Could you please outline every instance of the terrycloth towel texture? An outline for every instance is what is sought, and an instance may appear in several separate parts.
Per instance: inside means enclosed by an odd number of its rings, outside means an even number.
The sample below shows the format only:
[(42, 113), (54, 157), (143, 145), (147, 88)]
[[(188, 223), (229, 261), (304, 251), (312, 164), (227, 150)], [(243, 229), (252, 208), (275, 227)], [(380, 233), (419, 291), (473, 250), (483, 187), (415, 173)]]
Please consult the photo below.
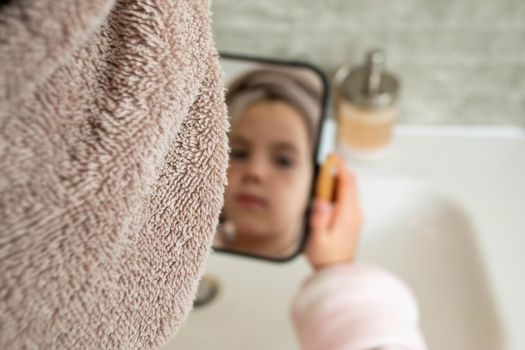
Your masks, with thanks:
[(71, 349), (145, 349), (161, 345), (179, 328), (189, 311), (210, 247), (222, 204), (227, 162), (227, 121), (218, 59), (212, 39), (207, 1), (132, 0), (115, 2), (108, 0), (17, 0), (0, 8), (0, 349), (38, 348)]
[(318, 272), (305, 282), (295, 299), (292, 308), (292, 317), (297, 334), (303, 350), (425, 350), (426, 346), (419, 329), (417, 305), (411, 292), (401, 281), (391, 274), (376, 267), (354, 263), (335, 266)]

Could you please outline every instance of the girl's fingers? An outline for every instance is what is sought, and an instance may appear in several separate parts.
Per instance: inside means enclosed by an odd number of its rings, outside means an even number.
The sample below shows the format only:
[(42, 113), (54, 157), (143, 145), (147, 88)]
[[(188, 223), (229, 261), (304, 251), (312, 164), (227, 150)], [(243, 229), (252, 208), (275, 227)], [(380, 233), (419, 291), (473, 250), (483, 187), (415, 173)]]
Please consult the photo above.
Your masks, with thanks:
[(314, 200), (313, 208), (310, 223), (312, 235), (317, 235), (321, 234), (330, 230), (330, 222), (332, 217), (333, 211), (333, 205), (329, 202), (325, 200), (319, 199)]
[(337, 165), (337, 178), (336, 187), (334, 220), (340, 221), (339, 220), (345, 213), (348, 209), (348, 202), (350, 198), (349, 192), (351, 191), (350, 185), (351, 186), (349, 174), (343, 161), (338, 156)]
[(336, 198), (336, 202), (334, 220), (335, 220), (333, 224), (337, 226), (342, 225), (342, 222), (349, 222), (349, 215), (360, 215), (356, 178), (354, 176), (346, 167), (343, 161), (340, 159), (338, 166), (338, 180)]
[[(346, 167), (345, 163), (339, 156), (332, 154), (326, 160), (321, 170), (318, 180), (316, 191), (316, 198), (310, 224), (313, 231), (318, 232), (333, 232), (333, 228), (348, 220), (348, 215), (352, 215), (359, 207), (357, 196), (357, 191), (355, 178)], [(332, 195), (335, 188), (335, 203), (331, 203)]]

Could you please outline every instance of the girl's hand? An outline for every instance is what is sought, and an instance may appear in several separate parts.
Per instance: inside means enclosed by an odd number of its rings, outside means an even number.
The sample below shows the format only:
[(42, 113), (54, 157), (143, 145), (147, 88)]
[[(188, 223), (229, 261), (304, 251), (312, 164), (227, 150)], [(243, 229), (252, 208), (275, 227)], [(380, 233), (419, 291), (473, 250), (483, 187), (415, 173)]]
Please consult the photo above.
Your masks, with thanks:
[[(310, 223), (310, 236), (306, 246), (305, 253), (312, 266), (317, 270), (326, 267), (351, 261), (355, 252), (363, 219), (359, 203), (355, 178), (347, 169), (342, 159), (335, 155), (330, 155), (326, 162), (333, 165), (335, 172), (333, 179), (335, 182), (333, 187), (326, 187), (326, 176), (320, 176), (316, 185), (318, 194), (314, 202)], [(331, 202), (326, 195), (327, 188), (335, 188), (335, 201)]]

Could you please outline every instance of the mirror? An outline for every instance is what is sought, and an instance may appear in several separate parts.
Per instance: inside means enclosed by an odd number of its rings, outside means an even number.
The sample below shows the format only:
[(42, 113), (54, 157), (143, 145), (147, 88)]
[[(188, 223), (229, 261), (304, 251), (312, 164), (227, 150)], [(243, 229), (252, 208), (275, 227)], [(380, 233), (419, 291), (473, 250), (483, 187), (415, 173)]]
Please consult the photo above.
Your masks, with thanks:
[(226, 54), (221, 54), (221, 64), (224, 74), (228, 112), (231, 127), (228, 134), (230, 149), (228, 184), (225, 190), (224, 204), (213, 246), (215, 250), (276, 261), (286, 261), (301, 253), (308, 231), (309, 206), (314, 190), (314, 182), (318, 169), (316, 162), (322, 123), (327, 99), (327, 80), (318, 68), (306, 63), (281, 61)]

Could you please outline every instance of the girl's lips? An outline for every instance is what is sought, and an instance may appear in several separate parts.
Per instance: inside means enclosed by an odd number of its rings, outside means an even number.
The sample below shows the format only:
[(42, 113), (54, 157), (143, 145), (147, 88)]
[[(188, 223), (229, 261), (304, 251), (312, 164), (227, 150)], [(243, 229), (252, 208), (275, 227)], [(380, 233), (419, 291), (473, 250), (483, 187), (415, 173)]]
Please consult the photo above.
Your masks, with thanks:
[(266, 203), (265, 202), (262, 198), (255, 195), (249, 194), (241, 194), (237, 196), (237, 200), (241, 205), (249, 207), (255, 207), (262, 206)]

